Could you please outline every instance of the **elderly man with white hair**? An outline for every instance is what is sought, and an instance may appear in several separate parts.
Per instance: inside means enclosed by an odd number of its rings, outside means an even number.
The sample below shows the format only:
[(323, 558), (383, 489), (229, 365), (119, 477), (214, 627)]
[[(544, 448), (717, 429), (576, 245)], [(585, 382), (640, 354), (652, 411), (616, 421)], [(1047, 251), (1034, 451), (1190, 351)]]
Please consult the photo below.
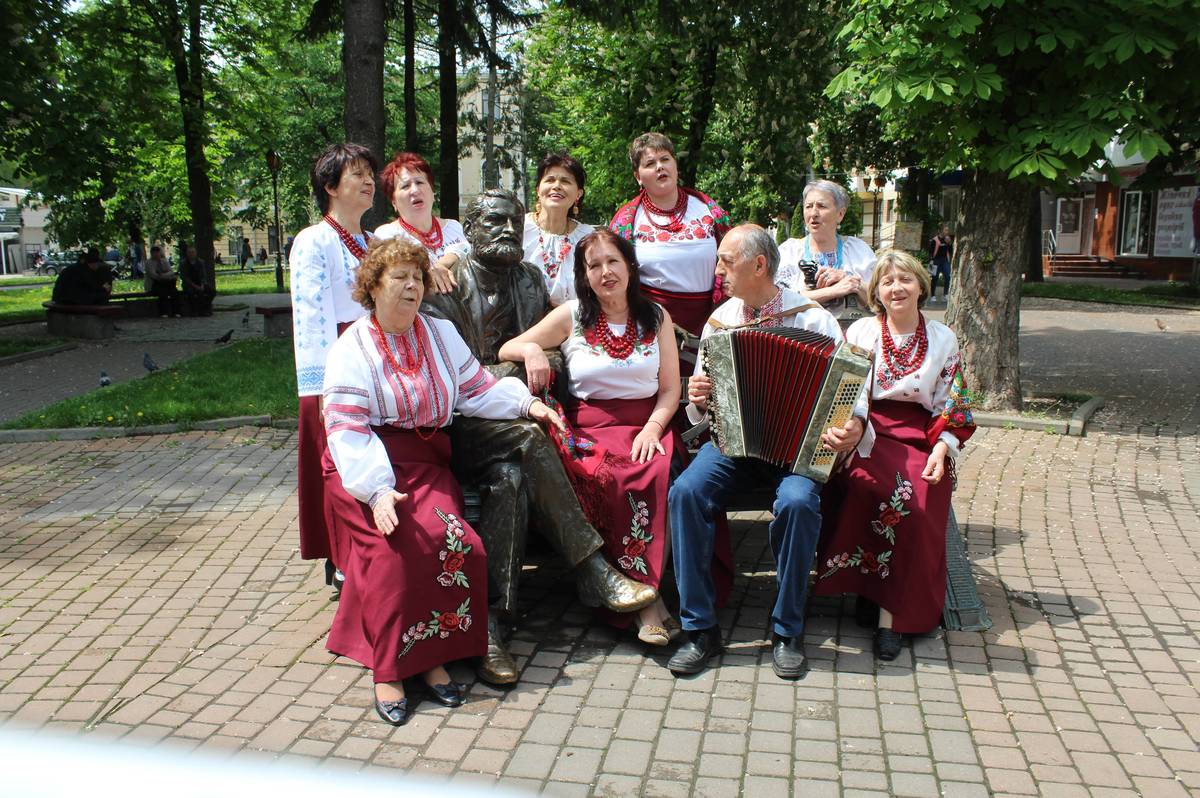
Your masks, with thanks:
[[(867, 306), (866, 288), (875, 262), (875, 255), (868, 244), (856, 236), (844, 236), (838, 233), (838, 227), (846, 213), (850, 199), (844, 187), (832, 181), (820, 179), (808, 183), (804, 188), (802, 206), (804, 223), (808, 234), (802, 238), (790, 238), (779, 247), (781, 261), (776, 280), (778, 285), (806, 295), (812, 301), (819, 302), (836, 318), (851, 315), (848, 324), (855, 314), (847, 314), (847, 297), (857, 297), (860, 309)], [(808, 288), (798, 265), (802, 262), (818, 263), (815, 288)]]
[[(698, 673), (721, 648), (721, 635), (717, 623), (714, 586), (710, 571), (715, 545), (716, 519), (735, 495), (765, 484), (776, 489), (769, 535), (777, 569), (778, 594), (771, 613), (774, 672), (782, 679), (798, 679), (806, 672), (803, 637), (807, 583), (821, 527), (820, 484), (760, 459), (727, 457), (711, 442), (705, 444), (669, 490), (669, 511), (672, 547), (680, 604), (680, 619), (688, 638), (667, 664), (674, 674)], [(718, 250), (716, 270), (730, 299), (716, 309), (703, 330), (702, 340), (718, 326), (792, 327), (806, 329), (842, 341), (840, 326), (826, 310), (793, 291), (774, 284), (780, 256), (773, 238), (758, 225), (741, 225), (726, 234)], [(865, 391), (853, 415), (844, 426), (827, 429), (822, 437), (826, 444), (840, 453), (855, 448), (864, 433), (867, 410)], [(688, 382), (688, 417), (696, 424), (707, 412), (713, 381), (698, 369)]]

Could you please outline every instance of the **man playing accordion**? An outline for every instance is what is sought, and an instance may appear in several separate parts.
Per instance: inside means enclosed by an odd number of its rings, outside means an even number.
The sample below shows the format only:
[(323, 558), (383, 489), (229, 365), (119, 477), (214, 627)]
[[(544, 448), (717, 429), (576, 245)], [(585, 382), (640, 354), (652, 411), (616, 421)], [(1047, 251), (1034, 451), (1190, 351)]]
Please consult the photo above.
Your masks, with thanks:
[[(771, 613), (774, 672), (782, 679), (799, 679), (807, 669), (802, 642), (808, 577), (821, 529), (820, 485), (811, 479), (760, 459), (728, 457), (709, 441), (673, 485), (668, 498), (674, 562), (681, 606), (680, 615), (686, 639), (667, 665), (675, 675), (701, 672), (710, 658), (721, 651), (721, 635), (717, 623), (714, 586), (710, 573), (716, 535), (716, 521), (732, 497), (760, 485), (774, 485), (775, 498), (769, 532), (777, 569), (778, 594)], [(840, 326), (829, 312), (789, 289), (781, 289), (773, 283), (781, 255), (772, 237), (761, 226), (746, 224), (729, 231), (719, 247), (716, 270), (730, 299), (713, 312), (701, 335), (702, 341), (718, 329), (746, 326), (803, 328), (841, 342)], [(856, 447), (865, 429), (867, 407), (865, 390), (844, 426), (828, 428), (821, 436), (822, 443), (840, 454)], [(708, 412), (713, 383), (699, 362), (687, 388), (689, 420), (698, 424)]]

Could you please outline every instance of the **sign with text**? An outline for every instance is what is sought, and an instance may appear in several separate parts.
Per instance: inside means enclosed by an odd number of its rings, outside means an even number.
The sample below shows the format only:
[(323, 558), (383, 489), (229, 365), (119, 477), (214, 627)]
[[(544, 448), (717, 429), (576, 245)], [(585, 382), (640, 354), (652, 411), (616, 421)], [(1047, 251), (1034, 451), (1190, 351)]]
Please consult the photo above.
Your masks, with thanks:
[(1192, 257), (1194, 236), (1198, 233), (1193, 228), (1193, 209), (1197, 199), (1198, 186), (1190, 186), (1181, 188), (1161, 189), (1158, 193), (1157, 218), (1154, 241), (1154, 255), (1160, 257)]
[(902, 250), (915, 251), (922, 249), (921, 233), (922, 224), (918, 221), (897, 221), (895, 225), (893, 248)]

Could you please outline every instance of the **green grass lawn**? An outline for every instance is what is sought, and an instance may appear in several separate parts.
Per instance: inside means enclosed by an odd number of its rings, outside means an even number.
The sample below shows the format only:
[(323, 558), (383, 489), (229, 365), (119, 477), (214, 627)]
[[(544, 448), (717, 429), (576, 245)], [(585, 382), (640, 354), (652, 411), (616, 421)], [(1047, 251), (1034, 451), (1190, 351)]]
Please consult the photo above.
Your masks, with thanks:
[[(0, 322), (37, 321), (44, 319), (45, 312), (41, 305), (51, 297), (52, 285), (44, 285), (32, 288), (0, 291)], [(217, 283), (220, 295), (271, 293), (275, 291), (274, 270), (252, 273), (218, 274)], [(143, 291), (142, 280), (121, 279), (114, 282), (114, 293), (130, 293)], [(285, 288), (289, 276), (285, 271)]]
[(251, 339), (191, 358), (175, 366), (132, 381), (94, 390), (82, 396), (71, 398), (30, 413), (4, 425), (8, 428), (128, 427), (179, 422), (188, 422), (247, 415), (268, 415), (280, 418), (295, 418), (299, 412), (291, 341)]
[(53, 347), (65, 343), (63, 339), (53, 338), (0, 338), (0, 358), (6, 357), (40, 349)]
[(0, 286), (29, 286), (47, 284), (53, 284), (55, 277), (43, 275), (29, 275), (27, 276), (8, 276), (0, 277)]
[(1166, 305), (1187, 305), (1200, 306), (1200, 299), (1193, 288), (1185, 284), (1153, 285), (1134, 291), (1084, 284), (1044, 283), (1024, 283), (1022, 289), (1023, 296), (1053, 298), (1081, 301), (1131, 305), (1161, 306)]

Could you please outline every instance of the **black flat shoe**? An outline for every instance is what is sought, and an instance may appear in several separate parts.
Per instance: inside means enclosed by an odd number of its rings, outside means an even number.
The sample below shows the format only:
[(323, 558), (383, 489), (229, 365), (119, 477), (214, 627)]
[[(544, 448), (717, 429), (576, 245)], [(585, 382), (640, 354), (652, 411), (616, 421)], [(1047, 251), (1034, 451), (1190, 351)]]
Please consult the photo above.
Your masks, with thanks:
[(789, 680), (796, 680), (802, 677), (807, 671), (807, 663), (803, 648), (802, 640), (794, 637), (785, 637), (777, 635), (773, 645), (772, 655), (774, 672), (779, 678)]
[(396, 701), (382, 701), (376, 698), (374, 704), (375, 709), (380, 718), (391, 725), (399, 727), (405, 725), (410, 719), (412, 715), (406, 697)]
[(891, 629), (880, 628), (876, 631), (875, 642), (876, 653), (879, 659), (885, 661), (891, 661), (896, 659), (901, 650), (903, 642), (903, 635)]
[(678, 675), (683, 675), (699, 673), (706, 667), (708, 660), (722, 651), (719, 627), (713, 627), (705, 630), (690, 630), (685, 632), (687, 639), (669, 660), (668, 667), (671, 672)]
[(461, 706), (466, 702), (463, 685), (451, 681), (445, 684), (435, 685), (426, 685), (431, 698), (444, 706), (452, 708)]

